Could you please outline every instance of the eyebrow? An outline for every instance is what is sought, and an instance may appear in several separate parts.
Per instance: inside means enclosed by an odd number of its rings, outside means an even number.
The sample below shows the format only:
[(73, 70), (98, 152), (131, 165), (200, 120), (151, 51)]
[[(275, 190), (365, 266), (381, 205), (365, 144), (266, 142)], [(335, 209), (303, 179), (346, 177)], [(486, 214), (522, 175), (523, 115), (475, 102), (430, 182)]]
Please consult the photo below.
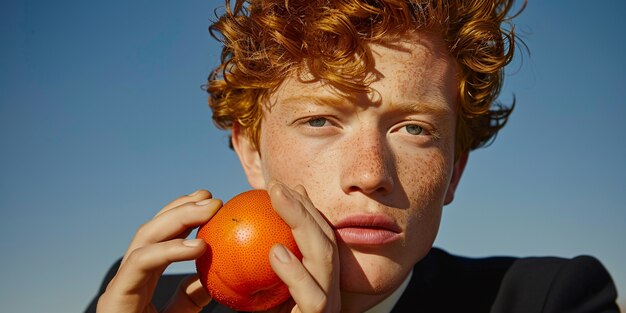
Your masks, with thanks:
[(323, 96), (312, 96), (300, 95), (298, 96), (291, 96), (287, 98), (282, 100), (283, 103), (299, 103), (304, 102), (311, 103), (322, 106), (326, 105), (335, 106), (339, 106), (343, 105), (347, 101), (353, 104), (355, 101), (348, 98), (341, 97)]
[(436, 115), (442, 115), (453, 114), (454, 110), (450, 106), (446, 105), (438, 105), (432, 102), (418, 101), (413, 102), (401, 102), (391, 103), (391, 106), (398, 109), (402, 111), (413, 112), (418, 112), (431, 114)]
[[(428, 102), (420, 100), (414, 101), (402, 101), (389, 103), (391, 107), (397, 110), (409, 113), (414, 112), (424, 113), (436, 115), (443, 115), (454, 114), (454, 110), (448, 105), (438, 105), (432, 102)], [(331, 96), (309, 96), (303, 95), (301, 96), (292, 96), (282, 100), (283, 103), (293, 103), (291, 104), (306, 102), (321, 106), (340, 107), (345, 105), (346, 103), (355, 104), (356, 100), (354, 96), (349, 97), (341, 96), (343, 97)]]

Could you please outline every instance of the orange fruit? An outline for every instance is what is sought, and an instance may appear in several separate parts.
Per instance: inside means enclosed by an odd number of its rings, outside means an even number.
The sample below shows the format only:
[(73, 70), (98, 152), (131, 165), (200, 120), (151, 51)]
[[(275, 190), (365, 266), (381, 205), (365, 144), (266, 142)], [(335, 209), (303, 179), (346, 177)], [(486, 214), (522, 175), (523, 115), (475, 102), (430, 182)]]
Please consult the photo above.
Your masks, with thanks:
[(204, 254), (196, 260), (196, 267), (200, 280), (213, 299), (237, 311), (260, 311), (272, 308), (289, 299), (290, 295), (287, 287), (273, 271), (269, 262), (269, 250), (276, 243), (282, 243), (300, 259), (302, 258), (289, 227), (272, 208), (269, 194), (264, 190), (250, 190), (237, 195), (229, 201), (205, 224), (198, 229), (197, 238), (201, 238), (209, 245)]

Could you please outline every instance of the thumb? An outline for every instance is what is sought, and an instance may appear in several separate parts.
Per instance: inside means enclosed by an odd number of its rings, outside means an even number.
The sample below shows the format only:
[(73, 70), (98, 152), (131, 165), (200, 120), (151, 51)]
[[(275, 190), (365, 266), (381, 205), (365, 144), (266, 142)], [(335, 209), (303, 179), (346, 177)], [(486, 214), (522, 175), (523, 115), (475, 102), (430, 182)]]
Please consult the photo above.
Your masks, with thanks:
[(171, 299), (162, 313), (196, 313), (201, 311), (203, 307), (207, 305), (211, 300), (211, 298), (205, 290), (198, 279), (197, 275), (192, 275), (187, 277), (180, 283), (176, 293)]

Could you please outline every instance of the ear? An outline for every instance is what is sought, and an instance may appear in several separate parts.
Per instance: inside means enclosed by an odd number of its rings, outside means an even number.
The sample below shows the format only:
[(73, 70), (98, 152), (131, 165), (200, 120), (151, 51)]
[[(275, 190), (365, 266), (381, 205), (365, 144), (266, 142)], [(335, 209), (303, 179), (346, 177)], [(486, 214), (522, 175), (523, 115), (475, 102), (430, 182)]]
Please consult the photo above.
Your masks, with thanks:
[(238, 156), (245, 173), (248, 181), (252, 188), (259, 189), (265, 188), (265, 180), (263, 174), (260, 154), (258, 150), (238, 123), (234, 123), (232, 129), (232, 137), (231, 139), (233, 147)]
[(444, 201), (444, 205), (448, 205), (453, 201), (455, 192), (457, 188), (461, 178), (462, 174), (467, 163), (469, 153), (467, 152), (460, 156), (458, 160), (455, 162), (452, 175)]

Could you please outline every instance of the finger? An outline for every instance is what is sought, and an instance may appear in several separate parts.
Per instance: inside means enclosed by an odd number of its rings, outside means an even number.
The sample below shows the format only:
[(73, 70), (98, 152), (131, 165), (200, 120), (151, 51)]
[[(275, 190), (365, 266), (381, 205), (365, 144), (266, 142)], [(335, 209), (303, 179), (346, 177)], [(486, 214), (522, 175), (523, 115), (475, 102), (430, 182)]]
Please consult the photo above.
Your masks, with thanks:
[(213, 216), (222, 205), (221, 199), (208, 199), (195, 203), (186, 203), (182, 205), (164, 212), (140, 227), (132, 241), (127, 253), (129, 253), (138, 248), (151, 244), (176, 238), (186, 237), (188, 231), (192, 228), (205, 223)]
[(198, 202), (202, 200), (212, 198), (212, 194), (206, 190), (200, 189), (188, 195), (182, 196), (178, 198), (171, 202), (160, 210), (154, 217), (158, 216), (163, 213), (181, 205), (186, 203), (193, 202)]
[[(291, 228), (300, 250), (304, 253), (303, 249), (308, 250), (314, 254), (318, 254), (325, 251), (315, 251), (317, 244), (309, 239), (320, 238), (327, 238), (320, 226), (311, 213), (306, 209), (305, 204), (294, 196), (287, 187), (281, 184), (274, 184), (269, 192), (274, 208), (281, 217)], [(302, 242), (297, 241), (299, 237), (302, 237)], [(305, 236), (310, 234), (311, 238)]]
[(205, 290), (198, 279), (197, 275), (192, 275), (185, 278), (180, 284), (176, 293), (169, 302), (165, 309), (162, 313), (192, 313), (200, 312), (204, 306), (206, 306), (211, 300), (211, 298)]
[(327, 306), (328, 299), (325, 291), (317, 282), (295, 255), (281, 244), (275, 244), (270, 251), (270, 263), (274, 271), (279, 277), (288, 287), (293, 300), (297, 303), (298, 307), (301, 312), (320, 312)]
[(291, 194), (298, 198), (300, 202), (304, 204), (305, 207), (309, 212), (315, 219), (329, 239), (335, 242), (335, 237), (334, 232), (328, 221), (324, 215), (315, 207), (311, 201), (305, 188), (301, 185), (297, 185), (293, 190), (296, 192)]
[(201, 239), (192, 239), (188, 240), (178, 239), (162, 242), (145, 246), (134, 250), (129, 254), (126, 260), (121, 266), (116, 276), (107, 289), (107, 293), (111, 295), (120, 297), (133, 296), (135, 291), (141, 290), (152, 278), (160, 276), (167, 266), (174, 262), (192, 260), (202, 255), (206, 248), (205, 242)]
[(274, 207), (278, 213), (290, 227), (299, 248), (303, 256), (302, 263), (314, 278), (324, 290), (328, 290), (338, 275), (334, 271), (338, 270), (337, 248), (333, 238), (329, 238), (309, 211), (305, 208), (303, 203), (299, 201), (290, 193), (286, 187), (280, 184), (276, 184), (271, 187), (270, 194)]
[[(327, 220), (321, 213), (313, 204), (308, 196), (307, 192), (301, 184), (292, 189), (279, 182), (273, 182), (270, 186), (277, 188), (289, 198), (296, 203), (304, 208), (326, 235), (330, 239), (334, 241), (334, 233)], [(268, 190), (271, 192), (272, 187)]]

